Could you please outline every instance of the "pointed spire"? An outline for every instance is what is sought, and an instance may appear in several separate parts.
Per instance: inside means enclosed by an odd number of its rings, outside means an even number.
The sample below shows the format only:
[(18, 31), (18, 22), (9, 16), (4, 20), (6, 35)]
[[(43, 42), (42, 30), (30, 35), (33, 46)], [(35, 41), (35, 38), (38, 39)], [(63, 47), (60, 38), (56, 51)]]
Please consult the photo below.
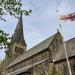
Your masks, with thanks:
[(14, 33), (11, 40), (12, 44), (13, 42), (20, 43), (24, 43), (22, 44), (26, 45), (24, 38), (23, 32), (23, 28), (22, 17), (22, 12), (21, 14), (18, 22)]

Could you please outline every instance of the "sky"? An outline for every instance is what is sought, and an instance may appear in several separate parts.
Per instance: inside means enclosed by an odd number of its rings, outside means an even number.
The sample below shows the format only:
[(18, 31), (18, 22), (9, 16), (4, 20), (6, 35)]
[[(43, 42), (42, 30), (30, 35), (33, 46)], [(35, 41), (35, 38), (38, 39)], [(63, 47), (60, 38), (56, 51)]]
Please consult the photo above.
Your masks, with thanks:
[[(70, 13), (75, 12), (75, 0), (22, 0), (23, 4), (23, 5), (22, 9), (26, 9), (27, 10), (32, 9), (32, 14), (31, 12), (30, 16), (24, 16), (23, 14), (23, 21), (24, 37), (27, 44), (27, 47), (28, 49), (34, 46), (44, 40), (51, 36), (57, 32), (57, 27), (60, 31), (59, 24), (58, 16), (61, 15), (69, 14)], [(12, 34), (13, 34), (18, 21), (19, 20), (14, 17), (9, 16), (11, 15), (6, 15), (5, 17), (7, 21), (7, 22), (0, 21), (0, 29), (4, 30), (6, 32), (12, 36)], [(75, 21), (70, 22), (70, 21), (66, 22), (63, 22), (61, 23), (62, 27), (62, 29), (65, 41), (75, 37)], [(3, 59), (5, 55), (4, 50), (0, 50), (0, 59)], [(56, 10), (58, 9), (59, 11), (57, 16), (57, 14)]]

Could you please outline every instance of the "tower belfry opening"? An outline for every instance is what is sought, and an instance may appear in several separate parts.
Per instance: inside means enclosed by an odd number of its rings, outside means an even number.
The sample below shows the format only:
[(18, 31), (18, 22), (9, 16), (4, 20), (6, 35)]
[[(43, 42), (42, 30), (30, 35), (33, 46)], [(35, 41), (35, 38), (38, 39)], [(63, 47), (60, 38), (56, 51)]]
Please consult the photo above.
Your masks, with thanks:
[[(10, 45), (7, 51), (6, 50), (6, 55), (11, 55), (9, 56), (11, 60), (12, 61), (17, 57), (23, 53), (26, 52), (26, 47), (27, 47), (26, 43), (24, 39), (23, 26), (22, 18), (22, 14), (21, 14), (18, 21), (14, 34), (12, 35)], [(10, 61), (9, 60), (9, 62), (10, 62)]]

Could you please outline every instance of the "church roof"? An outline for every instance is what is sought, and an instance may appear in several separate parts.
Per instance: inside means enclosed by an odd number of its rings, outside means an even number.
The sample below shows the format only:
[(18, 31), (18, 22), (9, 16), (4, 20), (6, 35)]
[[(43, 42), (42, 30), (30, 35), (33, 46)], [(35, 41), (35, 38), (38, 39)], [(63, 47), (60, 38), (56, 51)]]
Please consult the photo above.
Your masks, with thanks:
[[(73, 38), (65, 42), (66, 46), (67, 53), (68, 57), (70, 57), (75, 56), (75, 38)], [(65, 52), (63, 47), (64, 46), (60, 45), (59, 50), (55, 56), (54, 61), (54, 62), (59, 61), (66, 58)]]
[[(55, 37), (58, 33), (55, 34), (47, 39), (43, 41), (37, 45), (28, 50), (28, 51), (20, 56), (17, 57), (7, 68), (8, 68), (26, 59), (44, 50), (47, 49)], [(75, 38), (72, 39), (65, 42), (66, 44), (67, 51), (68, 55), (68, 57), (75, 56)], [(53, 62), (59, 61), (66, 58), (63, 46), (64, 45), (60, 45), (59, 48), (58, 52), (56, 53), (53, 59)]]
[(44, 59), (46, 60), (41, 60), (41, 61), (27, 66), (17, 70), (8, 74), (9, 75), (18, 75), (19, 74), (27, 71), (35, 66), (48, 60), (49, 59)]
[(16, 58), (8, 67), (10, 67), (20, 62), (21, 61), (22, 61), (38, 53), (48, 48), (54, 38), (58, 33), (59, 35), (59, 32), (57, 33), (45, 40), (40, 43), (27, 51), (27, 52)]

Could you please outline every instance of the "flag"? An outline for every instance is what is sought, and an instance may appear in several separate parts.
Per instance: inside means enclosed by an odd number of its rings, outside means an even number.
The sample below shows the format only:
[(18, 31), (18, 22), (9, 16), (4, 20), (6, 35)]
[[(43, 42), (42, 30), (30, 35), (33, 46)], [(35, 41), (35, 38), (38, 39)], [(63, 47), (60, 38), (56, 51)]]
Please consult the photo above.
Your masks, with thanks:
[(60, 15), (60, 20), (66, 20), (75, 21), (75, 12), (70, 14), (64, 15)]

